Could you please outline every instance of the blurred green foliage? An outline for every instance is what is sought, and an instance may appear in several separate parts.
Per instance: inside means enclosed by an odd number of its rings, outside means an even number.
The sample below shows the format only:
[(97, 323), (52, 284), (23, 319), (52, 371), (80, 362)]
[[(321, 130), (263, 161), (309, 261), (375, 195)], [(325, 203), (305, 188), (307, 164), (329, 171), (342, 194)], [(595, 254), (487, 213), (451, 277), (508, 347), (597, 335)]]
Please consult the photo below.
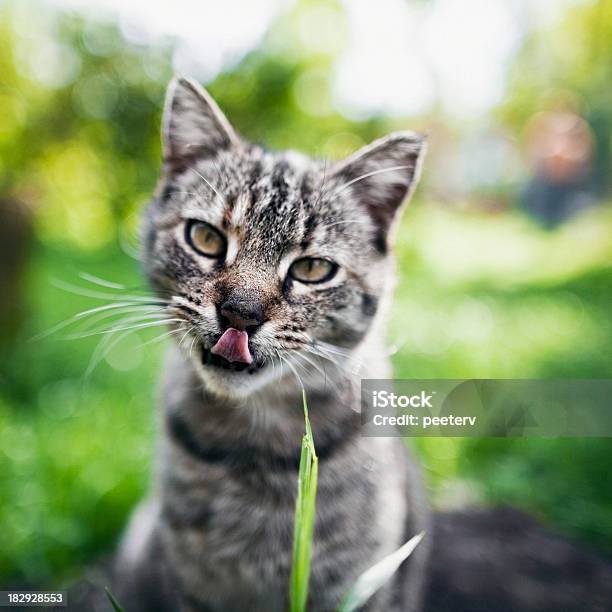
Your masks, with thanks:
[(526, 41), (513, 68), (508, 97), (499, 110), (499, 119), (511, 129), (524, 126), (535, 112), (557, 108), (570, 108), (584, 117), (592, 129), (595, 143), (595, 157), (594, 180), (600, 193), (609, 193), (612, 183), (610, 169), (612, 165), (612, 89), (609, 85), (612, 81), (612, 4), (606, 0), (595, 0), (570, 7), (561, 22), (548, 30), (532, 32)]
[[(155, 429), (155, 387), (164, 345), (144, 344), (155, 335), (139, 331), (114, 348), (88, 378), (83, 374), (99, 339), (63, 340), (60, 333), (32, 340), (39, 333), (82, 310), (104, 303), (54, 288), (53, 277), (85, 286), (80, 271), (143, 290), (138, 263), (128, 256), (136, 240), (138, 210), (154, 188), (159, 164), (159, 120), (165, 85), (171, 74), (171, 45), (148, 47), (125, 42), (116, 24), (93, 21), (22, 3), (4, 5), (0, 12), (0, 193), (23, 202), (33, 210), (36, 238), (25, 278), (22, 325), (12, 343), (0, 348), (0, 530), (0, 582), (51, 583), (79, 572), (83, 565), (112, 550), (129, 513), (148, 486)], [(612, 217), (608, 206), (589, 211), (552, 233), (541, 230), (515, 211), (499, 214), (465, 213), (439, 204), (424, 190), (405, 217), (398, 243), (399, 282), (389, 338), (398, 377), (570, 377), (612, 377)], [(475, 439), (422, 439), (417, 442), (435, 503), (442, 508), (463, 503), (511, 503), (536, 513), (549, 524), (612, 555), (612, 445), (609, 440)], [(356, 123), (334, 112), (312, 119), (295, 100), (304, 75), (329, 70), (331, 57), (321, 54), (309, 57), (287, 54), (277, 40), (291, 38), (291, 14), (283, 16), (262, 44), (208, 87), (245, 136), (275, 147), (293, 147), (314, 154), (338, 158), (388, 130), (405, 124), (380, 116)], [(518, 133), (537, 108), (544, 91), (561, 87), (581, 99), (597, 136), (598, 164), (609, 163), (612, 110), (609, 87), (612, 27), (609, 3), (598, 2), (575, 7), (560, 30), (532, 34), (517, 61), (513, 88), (497, 112), (499, 122)], [(533, 68), (540, 54), (530, 50), (550, 45), (564, 61), (547, 72)], [(60, 59), (54, 75), (36, 73), (36, 54), (42, 51)]]

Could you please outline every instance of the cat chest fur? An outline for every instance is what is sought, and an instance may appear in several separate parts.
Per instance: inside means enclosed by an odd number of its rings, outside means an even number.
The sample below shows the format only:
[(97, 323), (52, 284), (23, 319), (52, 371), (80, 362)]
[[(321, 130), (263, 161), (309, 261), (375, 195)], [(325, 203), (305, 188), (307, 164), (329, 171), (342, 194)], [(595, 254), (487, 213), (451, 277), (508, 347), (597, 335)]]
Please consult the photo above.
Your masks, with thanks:
[[(166, 552), (170, 571), (176, 573), (186, 601), (204, 604), (211, 610), (247, 610), (285, 611), (287, 607), (297, 475), (297, 466), (277, 461), (260, 470), (257, 463), (237, 465), (230, 457), (199, 457), (171, 437), (167, 442), (167, 468), (162, 472), (160, 536)], [(319, 506), (315, 529), (311, 583), (312, 610), (334, 610), (361, 572), (402, 543), (406, 526), (406, 474), (398, 471), (393, 439), (382, 442), (357, 436), (320, 461)], [(383, 592), (378, 597), (379, 606), (390, 594)]]

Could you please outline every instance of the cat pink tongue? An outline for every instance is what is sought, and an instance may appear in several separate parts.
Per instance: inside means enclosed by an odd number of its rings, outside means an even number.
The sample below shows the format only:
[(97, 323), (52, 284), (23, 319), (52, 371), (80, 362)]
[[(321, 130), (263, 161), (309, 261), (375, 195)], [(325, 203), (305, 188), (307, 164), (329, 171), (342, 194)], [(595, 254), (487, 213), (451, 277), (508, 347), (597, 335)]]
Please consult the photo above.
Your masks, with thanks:
[(232, 328), (228, 328), (211, 350), (212, 354), (218, 355), (230, 362), (239, 362), (248, 364), (252, 363), (253, 359), (248, 346), (248, 335), (246, 331), (242, 331)]

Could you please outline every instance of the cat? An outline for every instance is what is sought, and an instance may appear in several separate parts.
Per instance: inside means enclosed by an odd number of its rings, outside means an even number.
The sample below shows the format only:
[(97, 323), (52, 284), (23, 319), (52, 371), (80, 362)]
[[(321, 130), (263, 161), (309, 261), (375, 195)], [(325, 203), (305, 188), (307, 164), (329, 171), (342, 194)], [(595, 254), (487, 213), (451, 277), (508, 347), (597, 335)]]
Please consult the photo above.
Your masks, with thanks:
[[(401, 212), (417, 183), (425, 147), (424, 137), (411, 132), (395, 132), (366, 146), (344, 160), (332, 163), (309, 158), (297, 152), (271, 152), (240, 137), (208, 93), (193, 80), (175, 77), (168, 89), (162, 125), (163, 165), (159, 186), (143, 217), (143, 258), (146, 275), (171, 316), (178, 341), (169, 352), (164, 369), (161, 428), (152, 494), (133, 516), (119, 551), (113, 586), (116, 597), (128, 611), (273, 612), (287, 610), (299, 457), (304, 425), (300, 387), (305, 389), (319, 462), (319, 483), (308, 610), (335, 611), (359, 575), (417, 533), (429, 531), (430, 517), (418, 468), (400, 438), (377, 438), (361, 436), (359, 378), (387, 378), (392, 373), (384, 346), (385, 317), (394, 281), (393, 240)], [(428, 552), (427, 536), (394, 577), (363, 609), (388, 612), (421, 610)]]

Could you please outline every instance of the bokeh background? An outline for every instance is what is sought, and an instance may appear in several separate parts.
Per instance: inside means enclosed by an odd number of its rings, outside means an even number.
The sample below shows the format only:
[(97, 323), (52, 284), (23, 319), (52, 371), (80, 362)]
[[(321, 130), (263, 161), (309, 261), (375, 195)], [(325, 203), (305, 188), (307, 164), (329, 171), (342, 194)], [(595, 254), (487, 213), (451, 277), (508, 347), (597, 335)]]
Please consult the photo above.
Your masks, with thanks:
[[(243, 135), (274, 148), (292, 147), (326, 158), (340, 157), (393, 129), (417, 129), (429, 132), (430, 148), (424, 180), (404, 219), (398, 246), (400, 274), (389, 340), (398, 377), (449, 378), (604, 378), (612, 376), (612, 3), (607, 1), (527, 0), (183, 1), (156, 3), (123, 0), (2, 2), (0, 6), (0, 522), (0, 583), (57, 584), (113, 548), (131, 509), (147, 489), (154, 447), (156, 379), (164, 346), (158, 330), (137, 330), (110, 347), (91, 373), (87, 371), (101, 336), (69, 339), (80, 324), (40, 336), (59, 322), (123, 294), (113, 282), (143, 292), (138, 257), (138, 213), (154, 187), (160, 160), (159, 123), (165, 85), (176, 70), (202, 80)], [(604, 554), (612, 555), (612, 442), (606, 439), (436, 439), (418, 440), (433, 503), (440, 508), (471, 504), (511, 504), (530, 511), (552, 528)], [(89, 331), (113, 321), (100, 319)], [(90, 275), (111, 282), (102, 287)]]

